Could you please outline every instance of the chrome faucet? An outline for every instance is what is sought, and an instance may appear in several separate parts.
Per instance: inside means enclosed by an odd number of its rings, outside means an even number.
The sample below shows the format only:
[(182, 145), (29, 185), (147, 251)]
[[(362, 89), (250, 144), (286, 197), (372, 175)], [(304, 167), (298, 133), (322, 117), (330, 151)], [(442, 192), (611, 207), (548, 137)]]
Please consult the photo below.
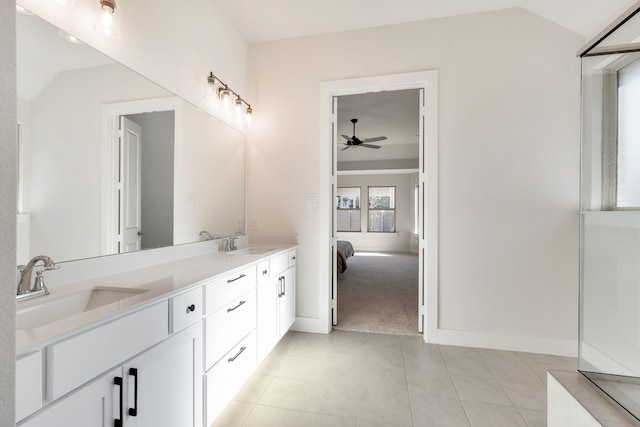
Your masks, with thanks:
[[(40, 296), (44, 296), (50, 294), (44, 283), (44, 278), (42, 275), (44, 271), (59, 269), (59, 266), (48, 256), (41, 255), (33, 258), (22, 268), (19, 267), (21, 275), (17, 287), (17, 293), (16, 297), (18, 301), (33, 298)], [(36, 271), (36, 279), (32, 282), (32, 273), (34, 268), (39, 262), (43, 263), (44, 269)]]
[(244, 233), (240, 231), (236, 232), (232, 235), (233, 236), (228, 237), (223, 240), (224, 250), (228, 252), (228, 251), (232, 251), (237, 249), (236, 244), (235, 242), (238, 237), (243, 236), (244, 236)]

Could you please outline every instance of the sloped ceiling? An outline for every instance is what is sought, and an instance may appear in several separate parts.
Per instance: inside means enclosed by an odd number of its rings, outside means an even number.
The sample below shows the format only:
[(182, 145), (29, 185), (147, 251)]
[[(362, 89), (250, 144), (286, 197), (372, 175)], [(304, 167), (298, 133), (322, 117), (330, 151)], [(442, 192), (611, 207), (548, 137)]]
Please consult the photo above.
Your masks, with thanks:
[(635, 4), (637, 0), (397, 0), (392, 2), (384, 0), (324, 0), (320, 1), (280, 0), (216, 0), (220, 7), (237, 28), (248, 43), (253, 43), (395, 24), (510, 8), (522, 8), (558, 24), (586, 37), (591, 38), (628, 8)]

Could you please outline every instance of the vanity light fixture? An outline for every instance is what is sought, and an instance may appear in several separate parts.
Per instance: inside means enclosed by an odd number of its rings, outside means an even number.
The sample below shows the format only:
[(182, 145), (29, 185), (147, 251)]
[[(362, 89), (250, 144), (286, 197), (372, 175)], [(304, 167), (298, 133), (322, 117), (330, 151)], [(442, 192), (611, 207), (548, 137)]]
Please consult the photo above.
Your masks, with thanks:
[(242, 116), (244, 108), (245, 117), (248, 124), (251, 122), (251, 118), (253, 111), (249, 103), (244, 100), (241, 96), (234, 91), (211, 72), (207, 77), (204, 98), (214, 98), (214, 94), (217, 94), (217, 99), (227, 108), (229, 107), (231, 95), (235, 96), (235, 110), (238, 117)]
[(100, 22), (95, 25), (94, 29), (108, 37), (112, 38), (116, 38), (120, 37), (119, 29), (113, 25), (113, 16), (115, 12), (116, 6), (115, 0), (99, 0), (100, 5), (101, 9), (101, 15)]

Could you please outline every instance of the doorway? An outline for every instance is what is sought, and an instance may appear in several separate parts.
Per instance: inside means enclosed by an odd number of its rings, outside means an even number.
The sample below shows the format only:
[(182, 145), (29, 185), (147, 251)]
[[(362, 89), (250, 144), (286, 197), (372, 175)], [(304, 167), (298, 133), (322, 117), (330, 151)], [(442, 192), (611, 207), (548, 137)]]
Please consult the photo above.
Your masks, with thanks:
[[(391, 91), (374, 91), (366, 93), (340, 96), (336, 99), (337, 163), (336, 234), (341, 265), (337, 266), (337, 318), (334, 329), (413, 335), (419, 334), (417, 211), (419, 201), (414, 190), (419, 181), (420, 103), (421, 89), (404, 89)], [(344, 247), (352, 247), (355, 251), (351, 258), (348, 252), (343, 252)]]
[(438, 205), (438, 195), (437, 104), (438, 71), (422, 72), (361, 78), (322, 83), (322, 104), (330, 113), (331, 119), (327, 121), (325, 129), (330, 136), (330, 173), (331, 181), (329, 191), (331, 206), (328, 243), (330, 256), (328, 281), (327, 322), (329, 331), (338, 320), (337, 287), (337, 219), (335, 205), (338, 182), (337, 152), (339, 136), (336, 125), (337, 107), (337, 98), (341, 96), (409, 89), (420, 89), (419, 145), (417, 205), (418, 296), (418, 328), (426, 341), (437, 329), (437, 279)]
[(176, 171), (176, 155), (181, 152), (182, 140), (178, 131), (182, 118), (181, 101), (176, 98), (162, 98), (149, 100), (103, 105), (102, 174), (102, 203), (101, 250), (103, 254), (116, 253), (172, 245), (177, 231), (176, 226), (175, 201), (179, 199), (179, 175)]

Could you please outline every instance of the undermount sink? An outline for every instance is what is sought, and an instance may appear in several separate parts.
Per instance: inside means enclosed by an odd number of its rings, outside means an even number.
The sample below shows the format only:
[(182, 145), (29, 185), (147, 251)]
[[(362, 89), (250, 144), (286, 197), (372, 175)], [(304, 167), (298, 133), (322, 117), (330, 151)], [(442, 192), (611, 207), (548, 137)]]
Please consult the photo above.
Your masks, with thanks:
[(234, 251), (227, 252), (227, 253), (232, 254), (247, 254), (258, 255), (266, 253), (275, 250), (272, 248), (258, 248), (260, 247), (255, 248), (249, 247), (250, 248), (246, 248), (238, 249)]
[(60, 295), (50, 295), (17, 304), (16, 320), (18, 330), (31, 329), (84, 312), (149, 291), (146, 289), (109, 287), (95, 287), (84, 289)]

